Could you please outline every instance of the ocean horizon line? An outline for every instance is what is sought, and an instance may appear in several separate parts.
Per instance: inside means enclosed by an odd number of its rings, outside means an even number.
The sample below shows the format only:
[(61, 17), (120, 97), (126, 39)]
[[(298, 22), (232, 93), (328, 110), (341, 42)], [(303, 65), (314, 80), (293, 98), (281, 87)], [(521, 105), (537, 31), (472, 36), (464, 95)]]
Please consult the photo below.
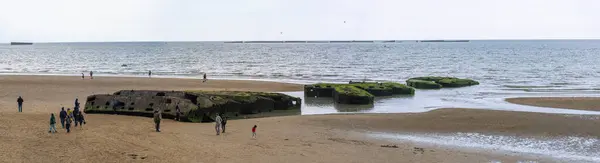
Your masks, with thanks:
[(311, 43), (323, 43), (327, 42), (336, 43), (363, 43), (367, 42), (371, 43), (389, 43), (393, 41), (398, 43), (407, 42), (447, 42), (470, 41), (600, 41), (600, 38), (589, 39), (587, 38), (579, 38), (575, 39), (417, 39), (377, 39), (371, 40), (367, 39), (363, 40), (360, 39), (356, 40), (348, 40), (342, 39), (338, 40), (334, 39), (328, 40), (318, 40), (320, 39), (312, 40), (306, 40), (302, 39), (298, 40), (210, 40), (200, 41), (202, 40), (194, 41), (170, 41), (148, 40), (146, 41), (142, 40), (138, 41), (134, 40), (128, 41), (43, 41), (39, 42), (33, 41), (22, 41), (0, 42), (0, 44), (9, 44), (12, 42), (22, 42), (40, 44), (50, 44), (73, 43), (236, 43), (240, 42), (247, 43), (300, 43), (304, 42)]

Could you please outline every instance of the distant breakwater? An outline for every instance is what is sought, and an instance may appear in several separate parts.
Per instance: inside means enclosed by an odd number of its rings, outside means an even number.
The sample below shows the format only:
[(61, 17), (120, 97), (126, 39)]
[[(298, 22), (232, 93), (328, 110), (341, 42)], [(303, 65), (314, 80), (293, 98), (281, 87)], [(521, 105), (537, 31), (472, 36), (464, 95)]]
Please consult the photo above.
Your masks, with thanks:
[(393, 43), (412, 42), (470, 42), (470, 40), (325, 40), (319, 41), (299, 40), (289, 40), (285, 41), (227, 41), (223, 43)]

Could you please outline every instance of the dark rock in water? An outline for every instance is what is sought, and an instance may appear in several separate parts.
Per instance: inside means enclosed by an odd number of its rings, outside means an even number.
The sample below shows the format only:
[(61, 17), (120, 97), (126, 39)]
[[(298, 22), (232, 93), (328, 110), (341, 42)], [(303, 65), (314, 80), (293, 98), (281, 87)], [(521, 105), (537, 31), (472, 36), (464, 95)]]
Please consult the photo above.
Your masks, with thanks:
[(302, 99), (279, 93), (250, 92), (228, 91), (167, 91), (145, 90), (122, 90), (111, 94), (100, 94), (88, 96), (85, 106), (85, 113), (100, 113), (117, 114), (141, 116), (152, 117), (155, 110), (160, 110), (163, 114), (163, 118), (174, 118), (176, 115), (176, 106), (179, 106), (181, 113), (181, 118), (183, 121), (198, 122), (212, 122), (216, 113), (228, 115), (236, 115), (252, 114), (276, 110), (299, 109)]
[[(468, 86), (477, 85), (480, 83), (476, 81), (471, 79), (464, 79), (452, 77), (440, 77), (430, 76), (428, 77), (421, 77), (411, 78), (406, 81), (408, 85), (415, 84), (420, 86), (416, 86), (418, 87), (413, 86), (413, 87), (423, 89), (432, 89), (430, 83), (428, 83), (430, 85), (425, 85), (426, 83), (422, 82), (420, 81), (427, 81), (434, 82), (437, 84), (441, 85), (442, 88), (449, 88), (464, 87)], [(414, 82), (418, 80), (418, 83)]]
[(414, 88), (399, 83), (389, 82), (378, 83), (370, 82), (351, 82), (348, 84), (320, 83), (311, 85), (304, 85), (304, 92), (306, 97), (333, 97), (337, 103), (348, 104), (373, 104), (373, 97), (380, 96), (405, 95), (414, 95)]

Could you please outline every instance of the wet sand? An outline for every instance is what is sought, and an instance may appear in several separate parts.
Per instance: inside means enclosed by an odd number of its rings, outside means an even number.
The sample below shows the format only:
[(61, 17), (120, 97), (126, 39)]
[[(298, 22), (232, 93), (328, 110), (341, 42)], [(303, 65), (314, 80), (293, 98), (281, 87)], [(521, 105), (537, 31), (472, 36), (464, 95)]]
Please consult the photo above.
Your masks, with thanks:
[(505, 101), (516, 104), (525, 105), (544, 107), (558, 108), (571, 109), (581, 110), (600, 111), (600, 97), (524, 97), (520, 98), (509, 98)]
[[(58, 113), (61, 104), (67, 106), (72, 105), (74, 97), (79, 97), (82, 101), (88, 95), (94, 93), (111, 93), (121, 89), (158, 89), (187, 90), (192, 89), (215, 90), (296, 91), (303, 89), (301, 85), (268, 82), (212, 80), (207, 83), (190, 79), (177, 79), (117, 78), (99, 77), (93, 80), (82, 80), (76, 77), (36, 76), (0, 76), (0, 139), (3, 143), (0, 149), (1, 162), (328, 162), (487, 162), (491, 160), (507, 162), (516, 162), (520, 160), (536, 160), (545, 162), (547, 158), (539, 158), (523, 154), (507, 154), (440, 147), (408, 142), (393, 142), (366, 137), (364, 133), (372, 131), (389, 132), (443, 133), (460, 132), (478, 132), (506, 134), (547, 135), (551, 136), (570, 135), (599, 136), (598, 131), (588, 129), (600, 125), (597, 119), (586, 119), (579, 116), (552, 115), (548, 114), (464, 109), (443, 109), (425, 113), (409, 114), (363, 114), (292, 116), (234, 120), (229, 121), (226, 134), (215, 136), (214, 124), (200, 123), (182, 123), (169, 120), (163, 120), (161, 133), (154, 132), (152, 118), (114, 115), (88, 114), (86, 118), (88, 124), (81, 128), (74, 128), (72, 133), (67, 133), (57, 125), (60, 133), (52, 134), (47, 133), (50, 112)], [(25, 100), (24, 113), (16, 113), (16, 98), (20, 94)], [(258, 125), (258, 139), (251, 139), (251, 129), (252, 125)], [(424, 153), (415, 152), (414, 147), (424, 148)], [(400, 148), (382, 148), (388, 144), (396, 145)]]
[[(503, 154), (438, 147), (407, 142), (393, 142), (365, 137), (360, 130), (369, 129), (388, 131), (398, 131), (389, 120), (407, 116), (402, 114), (352, 115), (331, 115), (275, 117), (254, 119), (233, 120), (229, 121), (226, 132), (220, 136), (215, 135), (214, 124), (181, 123), (170, 120), (163, 120), (161, 133), (153, 132), (152, 118), (112, 115), (91, 114), (87, 116), (88, 123), (82, 128), (74, 128), (70, 134), (58, 126), (59, 133), (51, 134), (47, 133), (48, 114), (26, 113), (0, 113), (0, 140), (4, 143), (0, 149), (0, 158), (6, 162), (329, 162), (407, 162), (488, 162), (492, 160), (515, 162), (519, 160), (544, 160), (536, 157)], [(463, 124), (454, 128), (468, 128), (460, 131), (468, 131), (471, 124), (458, 120), (453, 124)], [(251, 127), (258, 124), (256, 140), (251, 138)], [(435, 126), (423, 130), (413, 129), (413, 131), (432, 132), (438, 131)], [(384, 148), (380, 145), (396, 145), (400, 148)], [(424, 149), (423, 153), (414, 150), (415, 146)], [(426, 116), (439, 116), (435, 112)], [(426, 122), (432, 126), (436, 125)], [(440, 130), (447, 132), (451, 130)]]

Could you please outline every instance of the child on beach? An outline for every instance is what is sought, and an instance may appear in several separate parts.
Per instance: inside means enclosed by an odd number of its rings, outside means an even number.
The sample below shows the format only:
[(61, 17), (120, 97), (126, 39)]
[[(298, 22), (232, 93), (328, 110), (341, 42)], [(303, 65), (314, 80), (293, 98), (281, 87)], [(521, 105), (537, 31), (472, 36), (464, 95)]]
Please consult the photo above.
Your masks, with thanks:
[(72, 121), (72, 116), (67, 116), (66, 120), (65, 123), (66, 121), (65, 126), (68, 134), (69, 132), (70, 134), (70, 129)]
[(55, 125), (56, 123), (55, 117), (53, 113), (52, 112), (50, 119), (50, 127), (48, 133), (55, 133), (57, 132), (56, 129)]
[(254, 125), (253, 129), (252, 127), (252, 138), (256, 138), (256, 131), (257, 125)]

